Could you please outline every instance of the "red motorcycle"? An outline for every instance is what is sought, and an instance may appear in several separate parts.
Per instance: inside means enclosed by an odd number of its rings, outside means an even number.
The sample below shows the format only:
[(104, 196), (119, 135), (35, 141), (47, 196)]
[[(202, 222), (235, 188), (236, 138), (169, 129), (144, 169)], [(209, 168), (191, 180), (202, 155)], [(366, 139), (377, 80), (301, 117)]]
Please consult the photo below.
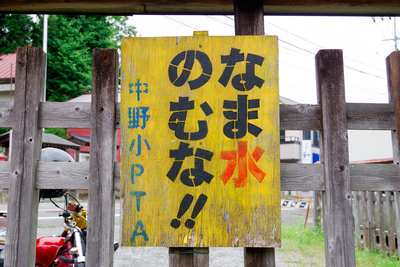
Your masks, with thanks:
[[(40, 189), (40, 199), (48, 198), (54, 205), (62, 210), (60, 214), (64, 219), (64, 232), (59, 236), (51, 236), (38, 238), (36, 244), (36, 267), (84, 267), (86, 255), (86, 230), (87, 226), (86, 215), (86, 211), (76, 198), (70, 194), (64, 189)], [(74, 162), (73, 158), (67, 153), (59, 149), (51, 148), (44, 148), (41, 152), (41, 161), (66, 162)], [(6, 213), (0, 213), (0, 267), (3, 267), (4, 257), (4, 249), (6, 229)], [(64, 197), (64, 207), (58, 206), (51, 198)], [(119, 243), (114, 243), (114, 251), (118, 249)], [(69, 201), (71, 197), (74, 201)]]
[[(87, 225), (86, 216), (86, 211), (74, 197), (68, 193), (64, 194), (65, 201), (64, 208), (59, 207), (57, 204), (50, 199), (55, 206), (63, 210), (59, 215), (64, 218), (64, 232), (59, 236), (42, 237), (37, 239), (36, 244), (36, 267), (67, 267), (71, 266), (76, 267), (85, 267), (86, 245), (86, 229)], [(73, 198), (76, 202), (70, 202), (69, 197)]]
[[(64, 211), (58, 215), (64, 217), (64, 232), (60, 235), (41, 237), (36, 240), (36, 258), (35, 267), (85, 267), (86, 243), (86, 228), (87, 224), (86, 217), (86, 211), (73, 196), (68, 193), (64, 193), (65, 203), (64, 208), (59, 207), (50, 197), (50, 201), (57, 207)], [(4, 263), (4, 254), (6, 233), (7, 213), (0, 213), (0, 267), (3, 267)], [(70, 202), (68, 198), (72, 197), (77, 202)]]

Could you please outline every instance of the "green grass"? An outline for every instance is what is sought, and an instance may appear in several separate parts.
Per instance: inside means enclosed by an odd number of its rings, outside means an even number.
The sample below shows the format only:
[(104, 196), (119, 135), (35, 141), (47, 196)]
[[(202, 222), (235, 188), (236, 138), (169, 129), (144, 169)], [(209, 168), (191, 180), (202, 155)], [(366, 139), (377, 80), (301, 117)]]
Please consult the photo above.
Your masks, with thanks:
[(381, 254), (380, 250), (373, 252), (372, 252), (365, 250), (357, 250), (356, 248), (356, 258), (357, 266), (374, 266), (395, 267), (400, 266), (400, 262), (396, 253), (392, 258), (389, 254), (385, 255)]
[(324, 237), (323, 232), (319, 231), (315, 232), (313, 229), (309, 228), (304, 231), (303, 226), (299, 224), (295, 226), (288, 226), (282, 225), (282, 244), (281, 248), (277, 249), (277, 256), (286, 264), (294, 266), (325, 266)]
[[(280, 262), (288, 266), (325, 266), (324, 234), (321, 230), (315, 231), (311, 228), (303, 229), (302, 223), (295, 226), (288, 226), (282, 225), (282, 246), (276, 250), (276, 254)], [(375, 267), (380, 266), (389, 267), (400, 266), (398, 255), (392, 257), (389, 255), (383, 255), (378, 251), (372, 252), (365, 250), (356, 250), (356, 266), (368, 266)]]

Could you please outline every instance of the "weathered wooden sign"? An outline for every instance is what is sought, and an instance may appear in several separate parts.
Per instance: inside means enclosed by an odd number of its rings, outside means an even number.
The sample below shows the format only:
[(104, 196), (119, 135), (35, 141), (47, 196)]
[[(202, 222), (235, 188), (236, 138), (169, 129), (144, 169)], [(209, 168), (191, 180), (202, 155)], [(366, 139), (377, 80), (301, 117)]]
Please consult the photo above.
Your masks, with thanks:
[(122, 236), (121, 241), (123, 246), (210, 247), (276, 247), (280, 245), (280, 172), (279, 131), (278, 59), (277, 37), (269, 36), (246, 36), (224, 37), (195, 36), (191, 37), (146, 38), (125, 38), (122, 45), (122, 80), (121, 121), (123, 150), (121, 168), (122, 214)]

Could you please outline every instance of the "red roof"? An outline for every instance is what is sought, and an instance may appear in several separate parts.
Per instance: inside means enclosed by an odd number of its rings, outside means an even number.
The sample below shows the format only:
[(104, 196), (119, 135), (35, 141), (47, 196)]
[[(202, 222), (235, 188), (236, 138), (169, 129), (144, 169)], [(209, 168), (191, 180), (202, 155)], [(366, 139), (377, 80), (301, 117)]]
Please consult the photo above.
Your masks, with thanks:
[(12, 54), (5, 54), (0, 56), (0, 79), (10, 78), (10, 73), (13, 79), (14, 77), (15, 79), (16, 60), (16, 53)]

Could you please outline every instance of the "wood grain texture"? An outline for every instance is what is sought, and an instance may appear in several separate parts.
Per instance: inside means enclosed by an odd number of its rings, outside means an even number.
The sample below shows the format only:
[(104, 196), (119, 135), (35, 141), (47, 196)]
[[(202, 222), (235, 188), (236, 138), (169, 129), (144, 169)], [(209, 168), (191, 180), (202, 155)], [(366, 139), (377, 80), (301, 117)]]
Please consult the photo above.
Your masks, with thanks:
[[(397, 167), (399, 167), (400, 155), (400, 142), (399, 144), (400, 136), (400, 55), (399, 50), (390, 54), (386, 59), (387, 65), (388, 86), (389, 102), (394, 105), (395, 113), (395, 123), (396, 127), (395, 131), (392, 131), (393, 160), (393, 162), (397, 164)], [(396, 230), (397, 236), (400, 232), (400, 222), (399, 218), (400, 214), (400, 195), (398, 191), (393, 191), (394, 199), (394, 207), (396, 219), (395, 218), (396, 226)], [(397, 238), (398, 253), (400, 253), (400, 238)], [(393, 244), (390, 247), (391, 252), (394, 253), (392, 248)], [(398, 175), (396, 180), (400, 180)]]
[(244, 259), (245, 263), (244, 266), (247, 267), (260, 267), (264, 266), (273, 267), (275, 266), (275, 249), (273, 248), (254, 248), (246, 247), (244, 250)]
[[(393, 210), (393, 205), (391, 200), (390, 202), (390, 196), (386, 195), (386, 209), (385, 211), (387, 220), (388, 242), (388, 251), (393, 255), (395, 252), (396, 251), (395, 244), (394, 225)], [(391, 194), (391, 192), (387, 192), (390, 194)]]
[(298, 191), (306, 191), (310, 190), (315, 191), (322, 191), (325, 189), (323, 177), (323, 166), (319, 164), (299, 164), (281, 163), (281, 191), (292, 191), (294, 187)]
[(355, 243), (357, 247), (357, 249), (361, 249), (361, 238), (360, 219), (360, 207), (359, 192), (357, 191), (353, 191), (352, 194), (352, 199), (353, 211), (355, 230)]
[(5, 162), (0, 162), (0, 188), (9, 188), (9, 184), (10, 168), (10, 162), (8, 161), (3, 161)]
[[(134, 14), (220, 14), (233, 15), (233, 1), (229, 0), (193, 0), (189, 1), (173, 0), (164, 1), (148, 0), (106, 0), (102, 1), (86, 0), (76, 1), (54, 0), (43, 1), (39, 0), (2, 0), (0, 7), (0, 11), (4, 13), (47, 13), (52, 14), (56, 13), (83, 14), (102, 14), (100, 15), (123, 14), (129, 15)], [(386, 16), (400, 14), (400, 4), (394, 0), (366, 0), (362, 1), (356, 0), (332, 1), (325, 0), (321, 1), (313, 0), (300, 1), (292, 0), (264, 0), (264, 14), (277, 15), (351, 15)]]
[(174, 247), (170, 247), (169, 250), (169, 266), (172, 267), (184, 266), (187, 267), (194, 267), (193, 258), (193, 248), (191, 247), (186, 248)]
[(376, 249), (376, 232), (375, 213), (375, 209), (374, 192), (370, 191), (368, 191), (366, 192), (367, 198), (367, 206), (369, 222), (369, 230), (370, 242), (370, 246), (375, 249)]
[(354, 164), (350, 165), (351, 185), (351, 190), (358, 191), (386, 191), (393, 190), (396, 188), (400, 188), (400, 180), (398, 179), (400, 172), (398, 166), (394, 164)]
[(365, 248), (370, 249), (370, 241), (369, 224), (369, 220), (367, 206), (367, 193), (366, 191), (362, 191), (361, 194), (361, 208), (363, 216), (362, 215), (363, 235), (363, 244)]
[(91, 102), (61, 102), (63, 103), (55, 102), (45, 102), (40, 104), (40, 127), (47, 128), (90, 128), (91, 108)]
[(347, 128), (351, 130), (395, 130), (395, 120), (394, 108), (393, 104), (374, 104), (370, 103), (366, 104), (358, 103), (346, 103), (347, 117)]
[(194, 248), (193, 261), (193, 265), (196, 266), (200, 267), (205, 266), (203, 267), (209, 266), (209, 248), (207, 247), (203, 247), (201, 248)]
[(280, 130), (321, 130), (321, 110), (319, 105), (310, 105), (302, 104), (294, 105), (280, 104)]
[[(45, 128), (90, 128), (90, 103), (81, 102), (61, 102), (59, 103), (49, 102), (40, 103), (39, 122), (39, 126)], [(376, 104), (354, 103), (346, 103), (347, 115), (347, 128), (351, 130), (395, 130), (394, 108), (394, 104)], [(320, 105), (316, 105), (300, 104), (296, 105), (280, 104), (280, 130), (321, 130), (321, 112)], [(9, 101), (4, 101), (0, 103), (0, 123), (1, 127), (11, 127), (13, 112), (13, 106)], [(120, 129), (120, 104), (118, 101), (116, 109), (116, 120), (115, 127)]]
[(13, 103), (10, 101), (0, 101), (0, 123), (1, 127), (5, 127), (9, 128), (12, 127), (13, 117), (12, 118), (13, 112)]
[(382, 191), (378, 191), (377, 194), (377, 198), (378, 206), (377, 204), (378, 210), (378, 220), (379, 226), (378, 224), (379, 232), (379, 248), (382, 254), (385, 255), (386, 251), (386, 245), (385, 226), (384, 213), (383, 206)]
[(38, 48), (24, 47), (17, 50), (16, 83), (16, 88), (14, 98), (14, 108), (11, 158), (9, 195), (8, 204), (8, 220), (13, 223), (7, 224), (7, 236), (6, 245), (5, 266), (13, 267), (18, 266), (34, 266), (35, 258), (35, 250), (37, 227), (37, 217), (39, 196), (35, 186), (36, 167), (38, 159), (40, 158), (42, 133), (38, 126), (38, 112), (40, 100), (43, 95), (45, 63), (46, 56), (44, 52)]
[(263, 4), (263, 0), (255, 0), (251, 1), (243, 0), (234, 0), (234, 11), (235, 31), (235, 35), (265, 35), (264, 27)]
[(343, 54), (341, 50), (320, 50), (316, 56), (317, 87), (318, 93), (318, 100), (321, 106), (322, 120), (322, 130), (321, 139), (323, 149), (321, 159), (323, 163), (325, 178), (324, 207), (325, 255), (327, 266), (355, 266), (354, 233), (354, 229), (352, 216), (349, 161), (346, 113), (343, 61)]
[(39, 161), (37, 168), (37, 174), (36, 187), (42, 189), (53, 189), (57, 188), (72, 189), (89, 189), (89, 162), (51, 162)]
[[(42, 189), (60, 188), (73, 189), (89, 189), (89, 184), (88, 180), (89, 174), (89, 164), (85, 162), (72, 163), (38, 162), (37, 171), (36, 187)], [(399, 175), (399, 171), (397, 165), (385, 164), (358, 164), (354, 165), (350, 165), (350, 169), (351, 191), (366, 191), (370, 190), (383, 191), (400, 191), (400, 183), (397, 178)], [(281, 163), (281, 191), (322, 191), (325, 189), (323, 175), (323, 166), (318, 164), (297, 164)], [(0, 182), (1, 188), (8, 188), (9, 178), (9, 162), (0, 162)], [(114, 189), (120, 189), (120, 163), (114, 162)]]
[(101, 218), (99, 219), (88, 220), (87, 258), (87, 266), (113, 266), (114, 219), (115, 217), (114, 174), (114, 164), (116, 152), (116, 131), (115, 126), (118, 77), (118, 73), (119, 59), (117, 50), (111, 49), (95, 49), (93, 53), (93, 63), (91, 125), (91, 141), (89, 171), (88, 218)]

